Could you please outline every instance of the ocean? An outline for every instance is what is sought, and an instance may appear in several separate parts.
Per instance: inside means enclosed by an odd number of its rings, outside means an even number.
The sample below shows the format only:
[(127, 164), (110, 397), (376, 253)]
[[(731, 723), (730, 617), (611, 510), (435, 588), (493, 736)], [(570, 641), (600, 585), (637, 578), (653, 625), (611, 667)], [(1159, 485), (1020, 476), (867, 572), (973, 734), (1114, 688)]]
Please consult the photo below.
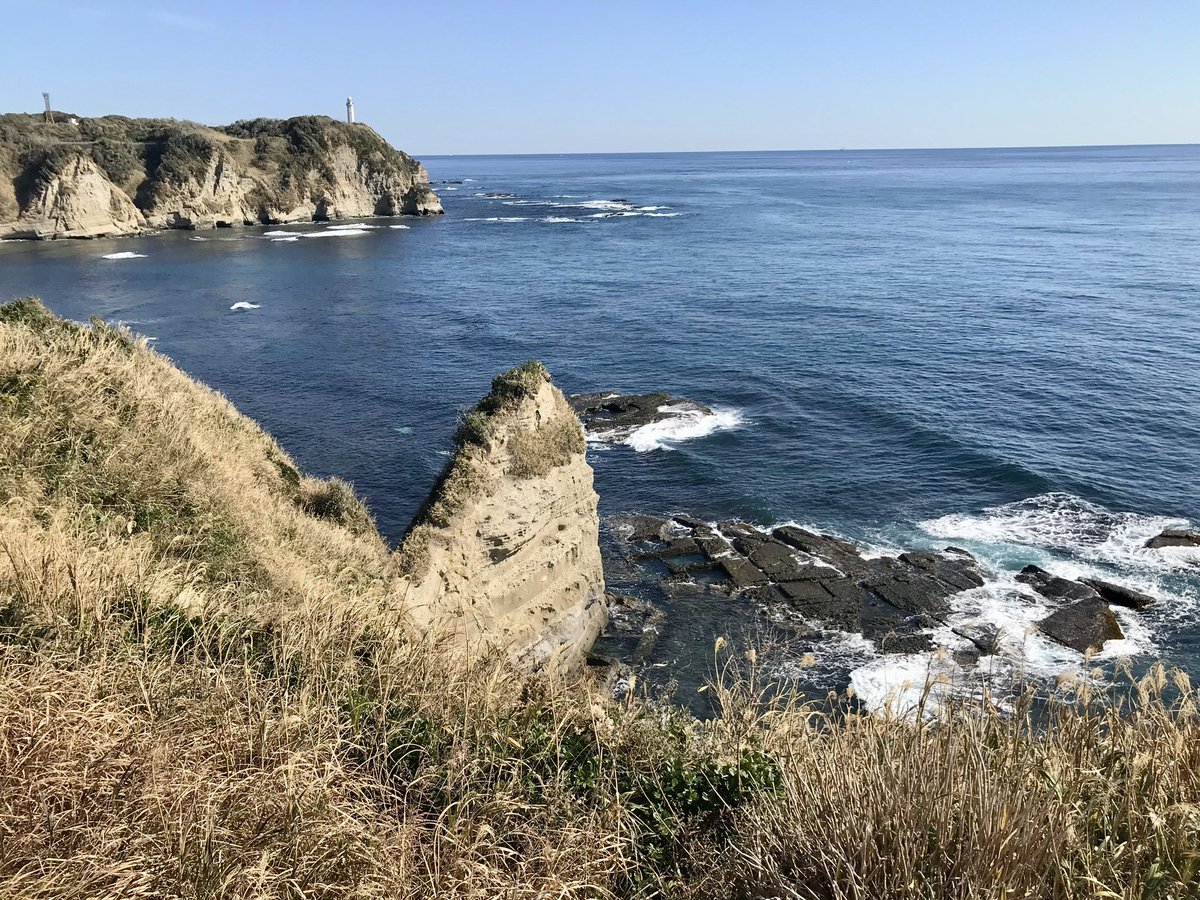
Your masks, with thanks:
[[(1141, 545), (1164, 527), (1200, 523), (1200, 146), (972, 150), (437, 157), (424, 159), (448, 213), (437, 220), (376, 220), (358, 228), (284, 226), (81, 242), (0, 244), (0, 299), (37, 294), (60, 315), (121, 320), (265, 426), (307, 471), (349, 478), (368, 501), (385, 535), (398, 541), (445, 462), (459, 413), (485, 393), (494, 374), (533, 357), (544, 361), (566, 392), (672, 393), (713, 407), (714, 417), (663, 423), (621, 444), (591, 444), (602, 516), (686, 512), (706, 519), (801, 524), (849, 538), (874, 552), (959, 545), (980, 557), (990, 581), (966, 599), (962, 615), (982, 615), (1025, 637), (1014, 667), (1044, 678), (1082, 666), (1079, 656), (1027, 631), (1042, 609), (1012, 578), (1028, 562), (1067, 576), (1098, 575), (1155, 593), (1160, 602), (1147, 612), (1118, 611), (1127, 640), (1110, 643), (1101, 658), (1168, 659), (1200, 675), (1200, 551), (1149, 551)], [(757, 612), (735, 598), (671, 599), (644, 587), (606, 535), (613, 586), (646, 594), (666, 612), (644, 675), (692, 692), (711, 669), (714, 637), (729, 631), (739, 640), (764, 637)], [(932, 665), (924, 655), (883, 655), (863, 640), (825, 632), (776, 664), (778, 673), (820, 690), (853, 684), (864, 697)]]

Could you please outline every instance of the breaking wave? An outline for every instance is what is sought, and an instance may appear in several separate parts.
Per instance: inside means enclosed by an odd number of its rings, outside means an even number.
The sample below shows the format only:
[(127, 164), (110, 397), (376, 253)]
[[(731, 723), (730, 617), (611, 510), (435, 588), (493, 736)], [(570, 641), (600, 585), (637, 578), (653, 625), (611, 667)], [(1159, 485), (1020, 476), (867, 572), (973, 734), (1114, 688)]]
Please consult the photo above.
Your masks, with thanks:
[(108, 260), (134, 259), (137, 258), (147, 258), (147, 254), (142, 254), (130, 251), (123, 251), (105, 254), (100, 258)]

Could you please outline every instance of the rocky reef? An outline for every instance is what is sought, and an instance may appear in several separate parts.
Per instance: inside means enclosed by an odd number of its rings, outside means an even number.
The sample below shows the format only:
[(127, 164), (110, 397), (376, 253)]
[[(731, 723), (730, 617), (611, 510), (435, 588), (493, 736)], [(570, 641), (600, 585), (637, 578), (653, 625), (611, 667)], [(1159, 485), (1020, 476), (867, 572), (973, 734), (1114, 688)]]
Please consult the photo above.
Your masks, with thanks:
[(9, 114), (0, 116), (0, 238), (83, 238), (129, 234), (148, 229), (201, 229), (305, 221), (326, 221), (356, 217), (439, 214), (443, 210), (421, 163), (393, 147), (369, 127), (317, 116), (241, 121), (217, 129), (177, 120), (133, 119), (117, 116), (82, 118), (58, 114), (57, 124), (44, 122), (40, 116)]
[[(641, 515), (618, 516), (610, 522), (612, 533), (631, 561), (658, 582), (669, 598), (710, 594), (734, 596), (749, 602), (770, 622), (806, 639), (830, 631), (862, 636), (883, 653), (912, 654), (937, 649), (937, 634), (953, 634), (953, 660), (967, 668), (1000, 650), (1002, 636), (993, 624), (966, 621), (955, 613), (955, 596), (985, 586), (986, 572), (968, 551), (955, 547), (876, 556), (841, 538), (790, 525), (765, 530), (737, 521), (711, 523), (682, 513), (666, 518)], [(1051, 612), (1035, 625), (1047, 638), (1082, 654), (1102, 650), (1106, 642), (1124, 637), (1111, 606), (1144, 611), (1156, 598), (1130, 587), (1096, 579), (1069, 580), (1030, 564), (1016, 576), (1018, 582), (1051, 603)], [(614, 615), (614, 628), (652, 627), (662, 615), (650, 604), (620, 596)]]

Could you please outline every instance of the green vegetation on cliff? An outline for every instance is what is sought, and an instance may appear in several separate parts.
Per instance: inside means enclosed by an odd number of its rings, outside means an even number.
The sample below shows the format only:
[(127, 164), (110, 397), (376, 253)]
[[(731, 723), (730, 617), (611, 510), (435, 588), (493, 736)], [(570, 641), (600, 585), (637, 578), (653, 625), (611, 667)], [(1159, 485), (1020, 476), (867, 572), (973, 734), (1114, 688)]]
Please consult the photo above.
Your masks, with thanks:
[[(514, 897), (1085, 898), (1197, 897), (1200, 837), (1200, 725), (1194, 688), (1156, 669), (1135, 684), (1124, 709), (1096, 701), (1091, 683), (1037, 717), (1022, 699), (1005, 709), (981, 701), (918, 722), (817, 711), (766, 690), (767, 659), (717, 643), (716, 718), (703, 724), (671, 705), (596, 697), (586, 685), (513, 670), (500, 653), (470, 658), (412, 632), (403, 613), (401, 568), (348, 484), (305, 477), (273, 440), (226, 402), (119, 327), (69, 324), (29, 299), (0, 307), (0, 897)], [(492, 417), (546, 374), (536, 363), (502, 376), (481, 413)], [(463, 444), (488, 441), (494, 422), (467, 418)]]

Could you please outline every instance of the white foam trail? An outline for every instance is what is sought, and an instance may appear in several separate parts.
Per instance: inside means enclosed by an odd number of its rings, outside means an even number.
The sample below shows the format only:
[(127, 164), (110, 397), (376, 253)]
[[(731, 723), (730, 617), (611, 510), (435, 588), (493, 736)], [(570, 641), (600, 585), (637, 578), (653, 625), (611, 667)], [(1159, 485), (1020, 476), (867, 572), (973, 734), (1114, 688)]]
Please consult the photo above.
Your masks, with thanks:
[(634, 206), (626, 201), (610, 200), (590, 200), (571, 205), (581, 208), (612, 211), (629, 210)]
[(270, 238), (271, 242), (296, 242), (300, 240), (300, 235), (291, 235), (293, 236)]
[(890, 712), (901, 717), (914, 717), (923, 704), (930, 715), (936, 711), (961, 677), (945, 660), (934, 654), (893, 654), (880, 657), (850, 672), (850, 685), (859, 702), (871, 712)]
[(917, 523), (929, 535), (979, 546), (984, 552), (1018, 561), (1023, 555), (1028, 563), (1028, 548), (1054, 553), (1065, 553), (1085, 562), (1112, 565), (1125, 569), (1157, 571), (1161, 573), (1194, 571), (1200, 560), (1200, 548), (1146, 549), (1145, 542), (1167, 528), (1185, 526), (1187, 521), (1176, 518), (1112, 512), (1097, 505), (1065, 493), (1055, 492), (984, 510), (976, 515), (953, 514)]
[(188, 238), (190, 241), (205, 242), (209, 241), (210, 239), (205, 237), (199, 236), (192, 236)]
[(328, 225), (328, 230), (364, 230), (377, 229), (383, 227), (377, 224), (353, 223), (348, 223), (344, 224)]
[(528, 217), (490, 217), (486, 218), (468, 218), (463, 221), (484, 222), (489, 222), (512, 223), (528, 221)]
[[(728, 408), (715, 408), (708, 412), (690, 405), (678, 404), (661, 406), (658, 411), (672, 413), (671, 417), (642, 426), (630, 434), (620, 442), (640, 453), (659, 449), (670, 450), (678, 443), (707, 436), (716, 432), (736, 429), (746, 423), (740, 410)], [(597, 433), (589, 436), (592, 441), (605, 441), (611, 434)]]
[(650, 212), (645, 214), (646, 217), (657, 218), (669, 218), (682, 216), (683, 214), (679, 212), (662, 213)]
[(671, 209), (671, 207), (659, 205), (660, 206), (655, 206), (647, 206), (637, 207), (638, 210), (644, 212), (650, 212)]
[(129, 251), (122, 251), (103, 255), (101, 258), (108, 260), (133, 259), (138, 258), (147, 258), (147, 255)]
[(558, 224), (563, 223), (580, 223), (581, 220), (569, 217), (550, 216), (543, 219), (542, 221), (548, 223), (554, 223)]
[(300, 232), (292, 231), (274, 230), (261, 233), (263, 237), (278, 237), (297, 236)]
[(245, 301), (239, 301), (230, 306), (230, 310), (251, 310), (260, 308), (260, 304), (255, 304)]
[(363, 228), (345, 227), (343, 228), (333, 228), (323, 231), (303, 233), (301, 236), (305, 238), (336, 237), (361, 235), (370, 233)]
[(387, 226), (391, 229), (407, 230), (411, 228), (411, 226), (404, 224), (394, 224)]

